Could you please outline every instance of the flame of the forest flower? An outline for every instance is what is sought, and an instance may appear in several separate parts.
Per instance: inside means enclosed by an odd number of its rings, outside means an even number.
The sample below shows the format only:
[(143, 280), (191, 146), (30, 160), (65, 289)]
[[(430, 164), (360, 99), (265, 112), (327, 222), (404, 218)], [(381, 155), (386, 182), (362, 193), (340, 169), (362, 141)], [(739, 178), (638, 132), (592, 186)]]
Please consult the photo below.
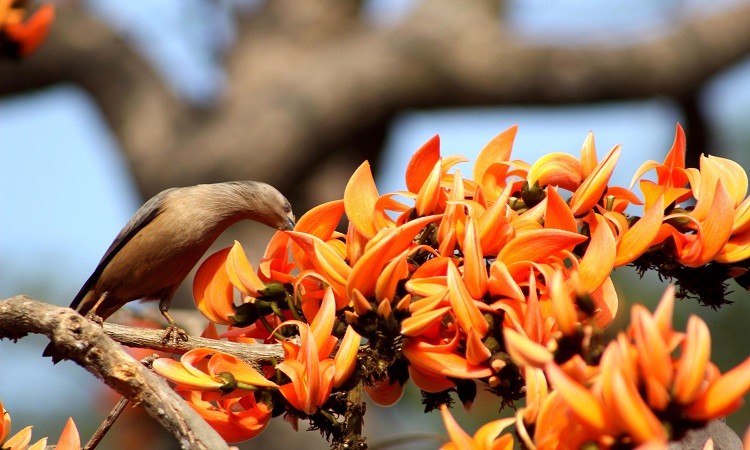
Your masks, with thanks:
[(440, 450), (512, 450), (514, 443), (513, 434), (501, 434), (504, 429), (514, 424), (516, 419), (512, 417), (493, 421), (484, 425), (477, 431), (473, 437), (469, 436), (459, 425), (455, 420), (448, 409), (446, 405), (441, 405), (441, 412), (445, 426), (451, 440), (452, 441), (442, 446)]
[(189, 351), (182, 356), (179, 362), (169, 358), (160, 358), (154, 361), (153, 368), (155, 372), (183, 388), (200, 391), (214, 391), (222, 389), (226, 384), (226, 379), (219, 375), (228, 373), (232, 375), (232, 379), (245, 385), (259, 387), (277, 387), (275, 383), (267, 379), (252, 366), (229, 354), (206, 348), (198, 348)]
[(581, 167), (582, 174), (585, 178), (579, 187), (575, 191), (571, 200), (571, 211), (576, 216), (580, 215), (592, 209), (598, 202), (607, 188), (607, 184), (612, 174), (621, 152), (620, 146), (618, 145), (608, 152), (600, 163), (593, 170), (588, 176), (583, 174), (583, 167)]
[(645, 195), (645, 210), (650, 209), (660, 194), (665, 196), (664, 204), (679, 203), (690, 197), (690, 189), (685, 188), (689, 180), (685, 166), (686, 141), (684, 132), (681, 126), (677, 123), (674, 143), (663, 163), (650, 160), (641, 165), (634, 175), (630, 187), (634, 186), (635, 182), (651, 169), (656, 169), (658, 179), (656, 183), (645, 180), (641, 181), (641, 187)]
[[(14, 435), (10, 437), (11, 425), (11, 420), (9, 412), (5, 409), (0, 401), (0, 447), (4, 450), (43, 450), (47, 448), (47, 444), (48, 438), (43, 438), (31, 445), (29, 445), (32, 435), (32, 426), (27, 426)], [(65, 450), (81, 450), (79, 433), (72, 418), (69, 418), (55, 447), (56, 449)]]
[(513, 143), (517, 132), (518, 126), (514, 125), (491, 140), (483, 149), (479, 154), (475, 162), (472, 175), (475, 182), (479, 183), (490, 200), (496, 200), (500, 195), (506, 185), (506, 177), (508, 173), (509, 166), (507, 162), (510, 158)]
[(252, 438), (258, 435), (266, 428), (272, 415), (271, 408), (265, 404), (257, 401), (252, 395), (236, 398), (227, 397), (218, 399), (215, 403), (208, 393), (191, 390), (178, 389), (177, 392), (181, 394), (187, 403), (227, 442), (241, 442)]
[(50, 3), (43, 3), (37, 10), (24, 20), (25, 10), (21, 7), (13, 7), (13, 1), (6, 1), (0, 2), (0, 39), (9, 41), (18, 48), (13, 57), (26, 57), (34, 53), (43, 42), (49, 32), (55, 17), (55, 6)]

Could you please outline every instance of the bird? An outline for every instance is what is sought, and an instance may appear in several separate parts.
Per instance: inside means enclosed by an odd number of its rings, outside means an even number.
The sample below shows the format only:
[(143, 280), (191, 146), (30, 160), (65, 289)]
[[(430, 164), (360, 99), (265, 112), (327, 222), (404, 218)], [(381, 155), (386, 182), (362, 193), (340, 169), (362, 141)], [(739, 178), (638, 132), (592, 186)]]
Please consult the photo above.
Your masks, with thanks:
[[(296, 224), (290, 203), (277, 189), (265, 183), (254, 181), (233, 181), (167, 189), (159, 193), (145, 203), (121, 230), (104, 254), (96, 268), (77, 294), (70, 306), (79, 313), (97, 321), (105, 320), (128, 302), (136, 300), (159, 301), (160, 311), (168, 323), (164, 341), (176, 336), (187, 340), (187, 334), (177, 326), (168, 311), (173, 296), (177, 288), (219, 235), (230, 226), (239, 221), (249, 219), (279, 230), (292, 230)], [(43, 356), (51, 356), (55, 363), (63, 359), (51, 342), (44, 351)]]

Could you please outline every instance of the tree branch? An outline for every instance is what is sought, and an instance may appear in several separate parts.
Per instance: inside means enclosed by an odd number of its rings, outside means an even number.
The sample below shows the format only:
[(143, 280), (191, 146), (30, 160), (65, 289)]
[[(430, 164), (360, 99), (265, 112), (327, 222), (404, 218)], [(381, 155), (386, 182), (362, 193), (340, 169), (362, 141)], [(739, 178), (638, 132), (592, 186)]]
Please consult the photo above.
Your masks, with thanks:
[(62, 355), (76, 362), (134, 403), (143, 406), (151, 416), (176, 437), (181, 447), (185, 449), (228, 449), (227, 444), (212, 428), (171, 389), (166, 381), (147, 369), (104, 333), (101, 327), (85, 319), (73, 310), (37, 301), (25, 296), (18, 296), (0, 301), (0, 338), (20, 339), (30, 333), (44, 334), (52, 340)]
[(133, 327), (105, 322), (103, 326), (105, 333), (111, 338), (120, 343), (129, 347), (146, 348), (164, 352), (182, 354), (196, 348), (207, 348), (222, 352), (229, 353), (250, 364), (269, 363), (273, 359), (281, 360), (284, 356), (283, 350), (280, 344), (248, 344), (229, 342), (191, 336), (188, 341), (178, 341), (176, 347), (170, 343), (163, 344), (164, 330)]
[[(681, 97), (699, 91), (702, 85), (717, 73), (744, 58), (750, 51), (750, 4), (742, 3), (709, 16), (695, 15), (645, 40), (635, 40), (625, 45), (592, 45), (572, 48), (529, 44), (499, 22), (496, 8), (481, 0), (459, 4), (449, 0), (423, 0), (410, 17), (393, 27), (381, 28), (357, 19), (358, 2), (343, 3), (318, 0), (293, 14), (288, 11), (296, 2), (276, 0), (257, 14), (279, 20), (243, 20), (238, 41), (228, 56), (229, 86), (217, 107), (200, 115), (190, 106), (175, 99), (146, 63), (115, 35), (77, 10), (61, 10), (52, 34), (39, 53), (21, 64), (0, 63), (0, 95), (71, 81), (84, 87), (98, 102), (122, 144), (145, 198), (167, 187), (230, 179), (259, 179), (275, 185), (284, 192), (295, 192), (312, 174), (310, 168), (337, 149), (353, 149), (352, 160), (361, 162), (360, 148), (373, 148), (370, 142), (380, 143), (391, 118), (400, 111), (416, 108), (552, 103), (558, 104), (647, 98), (654, 96)], [(326, 23), (333, 23), (331, 33), (322, 32)], [(335, 180), (341, 189), (347, 180)]]

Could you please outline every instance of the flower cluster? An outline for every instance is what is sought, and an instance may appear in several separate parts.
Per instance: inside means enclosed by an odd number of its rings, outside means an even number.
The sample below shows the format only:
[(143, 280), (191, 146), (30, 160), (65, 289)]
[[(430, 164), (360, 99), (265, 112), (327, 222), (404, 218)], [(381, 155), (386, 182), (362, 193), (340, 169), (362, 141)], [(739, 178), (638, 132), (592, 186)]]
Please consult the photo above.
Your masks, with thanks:
[[(598, 159), (592, 134), (585, 140), (580, 156), (552, 152), (532, 164), (510, 158), (517, 127), (502, 132), (481, 151), (468, 178), (454, 167), (466, 158), (441, 155), (438, 136), (415, 152), (406, 170), (406, 191), (380, 195), (366, 161), (353, 174), (341, 200), (320, 205), (301, 217), (294, 231), (276, 233), (255, 270), (238, 243), (209, 257), (195, 276), (194, 295), (197, 306), (210, 321), (229, 327), (220, 337), (237, 342), (282, 343), (285, 358), (255, 368), (231, 356), (202, 349), (185, 354), (179, 362), (164, 358), (154, 364), (155, 370), (174, 381), (185, 398), (228, 440), (246, 439), (260, 433), (271, 416), (285, 412), (292, 423), (304, 417), (337, 439), (348, 427), (334, 418), (352, 415), (345, 394), (362, 385), (374, 402), (387, 405), (397, 402), (408, 379), (423, 391), (427, 409), (441, 408), (456, 448), (472, 439), (453, 425), (444, 407), (453, 391), (468, 409), (480, 382), (508, 403), (526, 397), (526, 406), (515, 419), (494, 422), (478, 432), (489, 449), (512, 446), (512, 438), (493, 438), (512, 423), (528, 447), (554, 448), (559, 442), (595, 442), (600, 448), (667, 441), (732, 409), (750, 386), (750, 362), (722, 376), (708, 360), (708, 332), (701, 320), (692, 318), (684, 335), (671, 330), (671, 290), (654, 316), (636, 306), (630, 330), (605, 347), (600, 333), (614, 318), (619, 303), (609, 274), (617, 267), (633, 263), (641, 269), (668, 267), (684, 271), (663, 274), (676, 277), (681, 290), (704, 294), (680, 282), (688, 271), (711, 267), (718, 284), (747, 273), (750, 250), (750, 217), (746, 174), (736, 163), (717, 157), (702, 157), (700, 169), (684, 168), (685, 138), (678, 125), (675, 141), (664, 163), (646, 162), (637, 172), (632, 185), (653, 168), (657, 181), (640, 180), (643, 201), (629, 189), (608, 184), (622, 150), (617, 146)], [(644, 206), (641, 218), (625, 213), (630, 204)], [(349, 221), (345, 233), (337, 231), (344, 214)], [(671, 355), (681, 346), (680, 358)]]
[[(14, 435), (10, 437), (11, 425), (11, 421), (10, 414), (3, 407), (2, 402), (0, 402), (0, 448), (4, 450), (44, 450), (47, 446), (47, 437), (43, 438), (30, 446), (32, 431), (32, 427), (28, 426), (23, 429)], [(60, 438), (55, 448), (59, 450), (81, 450), (78, 432), (72, 418), (69, 418), (64, 428)]]
[(28, 56), (35, 52), (44, 40), (54, 19), (54, 6), (50, 3), (43, 4), (32, 14), (27, 19), (26, 0), (0, 0), (0, 57), (19, 58)]

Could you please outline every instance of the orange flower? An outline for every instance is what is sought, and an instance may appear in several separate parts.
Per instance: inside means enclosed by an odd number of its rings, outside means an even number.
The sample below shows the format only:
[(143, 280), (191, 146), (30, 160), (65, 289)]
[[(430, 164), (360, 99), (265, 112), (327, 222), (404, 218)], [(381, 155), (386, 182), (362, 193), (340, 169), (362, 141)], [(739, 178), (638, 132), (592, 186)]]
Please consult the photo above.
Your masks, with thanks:
[[(3, 407), (2, 402), (0, 402), (0, 441), (0, 447), (4, 450), (44, 450), (47, 446), (48, 439), (46, 437), (29, 446), (32, 434), (32, 427), (28, 426), (18, 432), (14, 436), (10, 437), (11, 421), (10, 414)], [(61, 450), (80, 450), (80, 440), (77, 429), (73, 420), (69, 418), (64, 428), (60, 438), (55, 448)]]
[[(565, 433), (564, 429), (580, 429), (586, 439), (610, 446), (625, 436), (635, 444), (665, 443), (671, 438), (664, 430), (673, 430), (677, 433), (730, 413), (740, 405), (742, 397), (750, 388), (750, 358), (721, 377), (710, 361), (710, 335), (704, 322), (695, 316), (690, 317), (685, 337), (671, 329), (671, 319), (667, 317), (671, 313), (675, 290), (671, 287), (665, 294), (656, 312), (652, 316), (641, 305), (635, 305), (632, 312), (633, 322), (627, 334), (621, 334), (605, 348), (596, 375), (587, 379), (590, 385), (582, 384), (554, 362), (547, 363), (545, 371), (556, 392), (571, 415), (572, 421), (563, 427), (549, 426), (557, 433)], [(536, 440), (553, 442), (557, 439), (537, 432)], [(680, 358), (674, 358), (671, 354), (679, 344), (682, 348)], [(540, 414), (539, 421), (547, 420), (546, 412)], [(665, 416), (662, 411), (672, 411)]]
[(336, 369), (333, 359), (328, 358), (321, 360), (318, 353), (318, 347), (315, 339), (310, 337), (313, 333), (308, 324), (300, 322), (296, 324), (300, 327), (300, 350), (295, 359), (287, 358), (275, 367), (289, 377), (292, 382), (279, 386), (279, 390), (289, 403), (295, 408), (309, 415), (315, 413), (322, 404), (329, 398), (333, 385), (333, 379)]
[(446, 405), (441, 405), (440, 410), (447, 430), (452, 442), (442, 445), (441, 450), (512, 450), (514, 443), (513, 434), (506, 434), (500, 435), (504, 429), (516, 422), (516, 418), (506, 418), (493, 421), (484, 425), (477, 431), (473, 437), (469, 436), (458, 424), (453, 417)]
[(30, 16), (24, 22), (25, 9), (21, 7), (12, 7), (14, 2), (10, 0), (2, 0), (0, 4), (0, 45), (8, 56), (16, 58), (26, 57), (35, 52), (44, 40), (54, 20), (55, 12), (54, 5), (47, 3), (43, 4)]
[(664, 206), (674, 203), (679, 203), (686, 200), (690, 197), (690, 189), (685, 188), (689, 180), (685, 166), (686, 141), (684, 132), (681, 126), (677, 123), (674, 144), (662, 164), (650, 160), (641, 165), (633, 177), (630, 188), (632, 188), (636, 181), (651, 169), (656, 169), (658, 179), (656, 183), (642, 179), (640, 185), (645, 197), (645, 209), (649, 210), (660, 195), (664, 196)]
[(190, 390), (178, 389), (177, 392), (182, 395), (186, 402), (227, 442), (241, 442), (255, 437), (265, 429), (272, 415), (271, 407), (261, 402), (257, 402), (253, 394), (237, 398), (221, 398), (213, 402), (213, 396), (209, 393)]
[(220, 391), (225, 393), (232, 392), (235, 388), (253, 390), (259, 387), (278, 387), (273, 381), (268, 380), (250, 365), (229, 354), (210, 349), (198, 348), (189, 351), (183, 355), (178, 362), (170, 358), (160, 358), (153, 362), (153, 370), (158, 374), (177, 384), (179, 388), (201, 391)]

